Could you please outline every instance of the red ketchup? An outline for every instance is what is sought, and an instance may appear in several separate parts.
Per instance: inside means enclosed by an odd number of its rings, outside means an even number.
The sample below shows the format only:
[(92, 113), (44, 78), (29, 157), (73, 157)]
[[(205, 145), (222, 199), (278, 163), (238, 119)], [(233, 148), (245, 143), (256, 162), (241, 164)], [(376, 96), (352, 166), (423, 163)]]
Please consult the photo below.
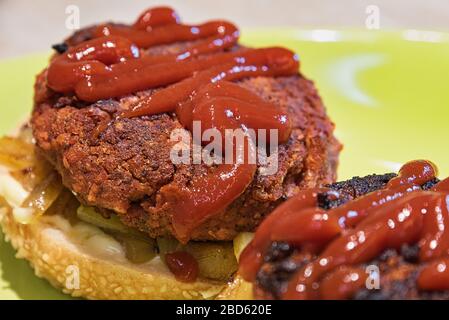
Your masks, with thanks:
[[(282, 299), (338, 299), (351, 298), (354, 293), (365, 285), (367, 274), (358, 265), (369, 262), (388, 248), (398, 249), (404, 244), (419, 243), (419, 258), (423, 266), (417, 282), (419, 288), (426, 290), (445, 290), (449, 288), (449, 178), (437, 183), (431, 191), (422, 191), (419, 186), (436, 178), (437, 169), (431, 162), (419, 160), (407, 163), (401, 169), (398, 176), (390, 181), (384, 189), (363, 196), (334, 209), (326, 211), (317, 207), (317, 194), (326, 190), (321, 189), (303, 191), (276, 209), (261, 225), (257, 231), (253, 240), (241, 255), (239, 271), (246, 280), (254, 281), (263, 261), (263, 255), (272, 241), (285, 241), (300, 249), (312, 244), (319, 245), (320, 250), (316, 253), (316, 258), (299, 269), (290, 280)], [(334, 196), (338, 198), (338, 193), (334, 192)]]
[[(116, 119), (175, 112), (183, 127), (191, 130), (193, 121), (201, 121), (203, 131), (210, 128), (217, 128), (223, 136), (226, 129), (278, 129), (278, 143), (287, 143), (292, 129), (288, 114), (278, 106), (264, 100), (250, 91), (230, 82), (245, 78), (261, 76), (289, 76), (298, 74), (299, 64), (297, 56), (286, 48), (246, 49), (238, 52), (225, 50), (237, 45), (239, 30), (231, 23), (224, 21), (213, 21), (194, 26), (181, 24), (177, 14), (170, 8), (160, 7), (145, 11), (132, 26), (108, 24), (98, 26), (94, 31), (94, 38), (71, 48), (65, 53), (53, 59), (48, 69), (47, 84), (53, 91), (64, 93), (75, 93), (79, 99), (89, 102), (122, 96), (146, 89), (165, 87), (148, 97), (142, 98), (128, 109), (121, 112)], [(206, 219), (220, 212), (240, 196), (251, 182), (257, 169), (256, 164), (243, 163), (223, 164), (211, 169), (209, 174), (195, 179), (179, 193), (173, 195), (168, 188), (161, 190), (162, 196), (171, 201), (173, 215), (172, 220), (177, 238), (185, 242), (193, 230)], [(195, 41), (180, 54), (146, 55), (143, 50), (153, 46), (170, 44), (181, 41)], [(98, 137), (108, 126), (103, 124), (98, 129)]]
[(199, 271), (198, 263), (194, 257), (188, 253), (183, 251), (176, 251), (178, 252), (168, 253), (165, 256), (165, 260), (166, 264), (177, 280), (185, 282), (193, 282), (197, 279)]

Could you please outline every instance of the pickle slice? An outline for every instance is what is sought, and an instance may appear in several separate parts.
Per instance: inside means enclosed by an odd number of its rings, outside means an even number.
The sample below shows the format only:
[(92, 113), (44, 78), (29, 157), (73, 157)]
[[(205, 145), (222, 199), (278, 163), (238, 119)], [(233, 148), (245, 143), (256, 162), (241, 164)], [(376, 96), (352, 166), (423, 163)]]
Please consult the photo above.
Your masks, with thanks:
[(150, 239), (147, 235), (135, 229), (129, 227), (123, 224), (120, 219), (117, 215), (113, 214), (108, 218), (104, 217), (99, 213), (92, 207), (82, 206), (82, 205), (77, 208), (77, 217), (81, 220), (87, 223), (91, 224), (107, 231), (115, 233), (119, 233), (132, 236), (139, 239), (144, 240)]
[(218, 280), (228, 280), (237, 269), (238, 266), (236, 258), (234, 254), (233, 246), (231, 242), (193, 242), (185, 245), (185, 250), (193, 256), (197, 260), (199, 268), (199, 274), (203, 277)]
[(114, 234), (114, 237), (121, 242), (125, 249), (126, 256), (129, 261), (136, 264), (141, 264), (149, 261), (153, 259), (157, 255), (156, 248), (156, 240), (149, 238), (145, 239), (145, 240), (126, 235), (120, 234)]
[(182, 250), (183, 247), (181, 243), (176, 240), (176, 239), (168, 237), (160, 237), (156, 239), (159, 252), (162, 258), (165, 260), (165, 256), (167, 253), (171, 253), (177, 251)]
[(104, 217), (99, 213), (92, 207), (83, 206), (79, 206), (77, 211), (77, 215), (79, 219), (83, 221), (96, 226), (110, 231), (122, 233), (129, 233), (132, 229), (124, 225), (120, 220), (118, 216), (112, 215), (108, 218)]
[[(198, 262), (200, 276), (211, 279), (225, 281), (237, 270), (237, 261), (234, 254), (234, 250), (232, 242), (193, 242), (183, 245), (174, 238), (164, 237), (156, 239), (158, 249), (163, 261), (165, 262), (165, 254), (177, 251), (185, 251), (191, 254)], [(105, 218), (91, 207), (79, 206), (77, 213), (79, 219), (111, 232), (124, 245), (127, 257), (132, 263), (143, 263), (152, 259), (156, 254), (156, 242), (150, 238), (136, 230), (130, 228), (124, 225), (117, 216), (113, 215), (109, 218)]]
[(64, 188), (58, 198), (54, 202), (48, 209), (45, 213), (45, 215), (62, 215), (70, 222), (71, 226), (80, 221), (77, 216), (77, 210), (80, 205), (79, 202), (73, 194), (69, 190)]
[(232, 274), (237, 270), (237, 261), (234, 254), (234, 251), (232, 242), (190, 242), (185, 245), (183, 245), (173, 238), (158, 238), (157, 242), (160, 254), (165, 263), (165, 254), (177, 251), (185, 251), (192, 255), (197, 260), (199, 268), (199, 275), (205, 278), (223, 281), (229, 279)]
[(14, 170), (20, 170), (32, 167), (34, 164), (34, 146), (19, 139), (8, 137), (2, 137), (0, 140), (0, 164)]

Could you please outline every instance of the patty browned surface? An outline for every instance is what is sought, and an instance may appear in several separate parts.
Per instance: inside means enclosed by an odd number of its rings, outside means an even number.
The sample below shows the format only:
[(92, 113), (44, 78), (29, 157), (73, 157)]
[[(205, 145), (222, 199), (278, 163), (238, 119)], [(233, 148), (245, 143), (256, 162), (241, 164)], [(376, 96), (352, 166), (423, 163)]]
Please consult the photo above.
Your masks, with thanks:
[[(376, 265), (379, 269), (380, 289), (368, 289), (364, 288), (358, 291), (352, 298), (366, 300), (419, 299), (449, 299), (449, 291), (435, 291), (431, 292), (420, 290), (417, 285), (417, 277), (422, 266), (419, 262), (419, 248), (417, 244), (412, 245), (403, 245), (399, 250), (387, 249), (375, 259), (360, 266)], [(256, 282), (256, 295), (260, 298), (279, 299), (287, 288), (288, 282), (294, 274), (298, 270), (316, 257), (310, 254), (304, 254), (285, 242), (273, 242), (264, 257), (264, 262), (257, 275)], [(372, 175), (362, 178), (356, 177), (350, 180), (332, 184), (328, 187), (334, 190), (338, 190), (343, 196), (336, 200), (332, 200), (323, 193), (319, 198), (319, 207), (326, 209), (333, 208), (365, 194), (382, 188), (395, 174), (391, 173), (383, 175)], [(428, 190), (439, 181), (433, 180), (421, 186), (422, 190)]]
[[(46, 70), (37, 77), (35, 88), (35, 104), (31, 122), (38, 147), (53, 164), (61, 175), (65, 186), (72, 190), (83, 204), (94, 206), (104, 211), (113, 211), (119, 214), (125, 224), (138, 228), (153, 237), (173, 234), (171, 205), (164, 200), (159, 191), (167, 185), (175, 192), (188, 183), (194, 176), (207, 174), (215, 168), (202, 165), (174, 165), (171, 161), (169, 155), (174, 142), (170, 142), (170, 132), (182, 127), (174, 114), (163, 114), (127, 119), (114, 120), (114, 115), (143, 96), (151, 95), (154, 90), (140, 92), (116, 99), (102, 100), (92, 104), (86, 104), (72, 95), (62, 95), (51, 91), (46, 84)], [(279, 169), (276, 174), (269, 176), (256, 175), (247, 190), (224, 211), (205, 222), (193, 232), (191, 239), (200, 240), (216, 239), (220, 240), (231, 239), (240, 231), (252, 231), (271, 210), (280, 202), (294, 194), (300, 189), (333, 182), (335, 178), (338, 156), (341, 146), (333, 134), (334, 126), (327, 116), (321, 100), (312, 82), (301, 75), (289, 77), (269, 78), (265, 77), (249, 78), (237, 83), (288, 111), (294, 128), (288, 143), (279, 147)], [(178, 53), (187, 44), (177, 44), (152, 48), (144, 54)], [(65, 42), (71, 45), (89, 39), (90, 29), (84, 29)], [(98, 126), (110, 122), (110, 126), (96, 138), (95, 131)], [(242, 50), (238, 47), (232, 50)]]

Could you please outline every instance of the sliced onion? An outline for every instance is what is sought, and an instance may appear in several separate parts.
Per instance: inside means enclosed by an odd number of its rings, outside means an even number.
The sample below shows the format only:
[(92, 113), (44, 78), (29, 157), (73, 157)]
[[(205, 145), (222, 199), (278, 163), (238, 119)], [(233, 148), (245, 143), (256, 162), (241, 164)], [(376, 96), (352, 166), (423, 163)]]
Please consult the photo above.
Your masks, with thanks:
[(20, 170), (11, 171), (10, 173), (12, 177), (13, 177), (23, 186), (26, 191), (32, 191), (40, 183), (54, 170), (48, 162), (40, 156), (36, 155), (34, 166)]
[(46, 178), (33, 189), (29, 195), (22, 204), (22, 208), (31, 208), (33, 211), (33, 217), (38, 217), (45, 213), (48, 208), (53, 204), (60, 194), (63, 188), (60, 178), (56, 172), (51, 172)]
[(14, 170), (22, 170), (28, 168), (33, 167), (35, 163), (35, 157), (34, 146), (21, 140), (17, 138), (6, 137), (2, 137), (0, 140), (0, 164)]

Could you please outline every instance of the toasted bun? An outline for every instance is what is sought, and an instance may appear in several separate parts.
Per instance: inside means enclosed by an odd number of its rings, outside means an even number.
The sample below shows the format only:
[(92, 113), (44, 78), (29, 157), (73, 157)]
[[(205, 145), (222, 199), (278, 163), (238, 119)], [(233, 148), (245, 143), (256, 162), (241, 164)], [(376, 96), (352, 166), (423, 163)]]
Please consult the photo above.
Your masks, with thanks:
[[(7, 201), (12, 208), (0, 207), (0, 223), (6, 238), (17, 252), (17, 258), (28, 259), (37, 276), (46, 279), (54, 286), (75, 297), (84, 297), (90, 299), (209, 299), (213, 298), (223, 290), (226, 284), (204, 279), (199, 279), (192, 283), (178, 282), (158, 257), (154, 258), (151, 262), (140, 265), (132, 264), (125, 258), (118, 255), (99, 254), (83, 245), (73, 237), (73, 229), (65, 218), (57, 216), (34, 219), (32, 223), (24, 224), (19, 221), (16, 209), (28, 194), (11, 176), (7, 171), (0, 168), (0, 193)], [(94, 231), (97, 237), (101, 235), (102, 230), (90, 225), (85, 225), (90, 232)], [(104, 241), (105, 237), (100, 237), (99, 242)]]
[(216, 298), (218, 300), (253, 300), (253, 287), (251, 283), (247, 282), (240, 276), (236, 275), (232, 282), (228, 283), (226, 287), (222, 291)]
[[(210, 281), (200, 280), (193, 283), (178, 282), (162, 265), (146, 266), (144, 269), (130, 263), (122, 262), (118, 263), (113, 260), (93, 256), (85, 252), (75, 244), (60, 230), (39, 221), (26, 225), (16, 222), (10, 210), (2, 210), (0, 217), (0, 222), (7, 239), (17, 251), (17, 257), (27, 259), (33, 268), (37, 276), (47, 279), (52, 285), (75, 297), (84, 297), (90, 299), (205, 299), (212, 298), (224, 288), (224, 284)], [(79, 271), (79, 288), (73, 288), (72, 278), (73, 266), (76, 266)]]

